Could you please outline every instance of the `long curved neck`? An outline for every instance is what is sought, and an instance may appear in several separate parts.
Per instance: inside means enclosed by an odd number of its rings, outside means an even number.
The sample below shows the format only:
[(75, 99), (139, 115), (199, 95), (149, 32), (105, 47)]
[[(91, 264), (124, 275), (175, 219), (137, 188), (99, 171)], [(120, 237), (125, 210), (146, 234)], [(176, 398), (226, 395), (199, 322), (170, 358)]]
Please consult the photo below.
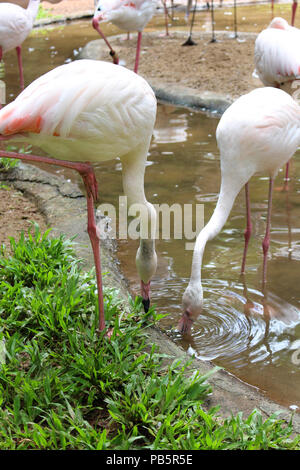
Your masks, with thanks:
[(37, 15), (40, 2), (40, 0), (29, 0), (29, 3), (26, 10), (27, 14), (32, 21), (32, 23), (33, 23)]
[(214, 239), (222, 229), (228, 218), (235, 200), (243, 184), (239, 183), (234, 184), (229, 177), (226, 181), (223, 177), (221, 185), (220, 192), (216, 207), (209, 221), (199, 234), (196, 240), (193, 256), (191, 273), (190, 284), (201, 284), (201, 272), (203, 255), (207, 241)]

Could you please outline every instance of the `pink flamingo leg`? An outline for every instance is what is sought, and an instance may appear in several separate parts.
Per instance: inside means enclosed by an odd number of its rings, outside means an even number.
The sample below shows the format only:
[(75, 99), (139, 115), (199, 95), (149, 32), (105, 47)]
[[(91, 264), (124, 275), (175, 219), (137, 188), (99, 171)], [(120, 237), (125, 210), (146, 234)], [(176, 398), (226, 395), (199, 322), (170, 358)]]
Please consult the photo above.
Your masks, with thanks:
[(102, 31), (99, 26), (98, 20), (95, 17), (92, 22), (92, 24), (94, 28), (99, 34), (105, 42), (108, 47), (110, 50), (110, 54), (113, 59), (113, 63), (117, 65), (119, 64), (119, 59), (116, 53), (110, 44), (106, 37)]
[(23, 91), (24, 87), (24, 81), (23, 70), (22, 61), (21, 46), (17, 46), (19, 47), (16, 47), (17, 56), (18, 60), (19, 71), (20, 77), (20, 86)]
[(290, 160), (288, 163), (287, 161), (286, 168), (284, 181), (284, 185), (283, 190), (286, 191), (288, 190), (289, 173)]
[(168, 23), (168, 10), (166, 4), (166, 0), (163, 0), (164, 11), (165, 19), (165, 27), (166, 31), (165, 35), (168, 36), (169, 36)]
[(293, 0), (292, 8), (292, 12), (291, 25), (294, 26), (296, 12), (297, 8), (297, 4), (298, 4), (297, 0)]
[(269, 188), (268, 203), (267, 223), (266, 228), (265, 236), (262, 243), (263, 253), (264, 257), (263, 264), (263, 285), (265, 286), (266, 282), (267, 270), (267, 258), (270, 242), (271, 217), (272, 205), (273, 180), (273, 178), (270, 178)]
[[(89, 163), (75, 163), (63, 160), (59, 160), (51, 158), (12, 152), (0, 151), (0, 157), (3, 157), (24, 160), (30, 162), (41, 162), (49, 164), (56, 165), (76, 170), (82, 178), (87, 192), (87, 206), (88, 226), (87, 230), (89, 235), (94, 257), (98, 294), (99, 316), (99, 323), (98, 328), (101, 333), (105, 328), (104, 306), (101, 269), (100, 248), (99, 244), (100, 240), (95, 221), (94, 203), (97, 199), (98, 193), (96, 179), (93, 168)], [(2, 138), (1, 140), (8, 140)]]
[(248, 249), (248, 245), (251, 235), (252, 231), (251, 212), (250, 202), (249, 191), (249, 187), (248, 183), (246, 183), (245, 188), (246, 204), (246, 208), (247, 224), (246, 229), (244, 233), (245, 242), (244, 249), (242, 264), (241, 270), (241, 274), (244, 274), (245, 272), (246, 258)]
[(141, 46), (142, 32), (138, 32), (137, 42), (136, 55), (135, 61), (134, 72), (137, 73), (138, 71), (139, 61)]

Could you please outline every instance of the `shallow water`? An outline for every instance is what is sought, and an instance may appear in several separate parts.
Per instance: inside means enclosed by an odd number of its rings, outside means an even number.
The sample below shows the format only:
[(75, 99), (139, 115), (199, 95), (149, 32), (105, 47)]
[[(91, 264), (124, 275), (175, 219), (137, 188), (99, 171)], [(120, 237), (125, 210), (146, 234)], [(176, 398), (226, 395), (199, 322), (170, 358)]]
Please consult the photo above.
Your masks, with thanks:
[[(167, 315), (160, 324), (172, 338), (190, 352), (224, 367), (241, 379), (259, 388), (273, 399), (286, 405), (300, 405), (300, 366), (293, 363), (292, 355), (300, 346), (300, 302), (299, 298), (300, 260), (300, 163), (299, 151), (292, 164), (290, 190), (288, 194), (275, 190), (274, 200), (271, 254), (269, 261), (267, 291), (262, 294), (261, 275), (262, 259), (261, 242), (264, 234), (267, 203), (268, 181), (262, 177), (255, 177), (250, 185), (254, 234), (250, 243), (245, 278), (241, 280), (239, 274), (243, 248), (243, 232), (245, 225), (245, 208), (243, 192), (237, 199), (228, 222), (219, 236), (207, 245), (203, 265), (204, 311), (194, 324), (192, 337), (183, 339), (175, 330), (181, 314), (181, 298), (189, 278), (192, 252), (185, 250), (185, 240), (159, 240), (157, 244), (159, 263), (157, 273), (152, 283), (152, 302), (156, 304), (159, 312)], [(219, 118), (187, 110), (160, 105), (146, 173), (146, 195), (152, 203), (204, 204), (205, 222), (209, 219), (216, 202), (220, 183), (219, 158), (214, 135)], [(83, 45), (97, 37), (89, 21), (80, 21), (73, 24), (35, 30), (23, 46), (23, 55), (26, 84), (56, 66), (74, 59)], [(110, 202), (117, 206), (122, 189), (120, 162), (114, 162), (97, 165), (97, 175), (101, 190), (101, 202)], [(270, 21), (270, 5), (238, 8), (239, 31), (259, 31)], [(120, 241), (118, 253), (124, 273), (129, 278), (132, 289), (138, 292), (139, 285), (134, 262), (137, 241)], [(5, 57), (9, 102), (19, 93), (15, 53), (10, 51)], [(216, 29), (233, 29), (232, 9), (215, 9)], [(200, 11), (195, 29), (210, 29), (210, 12)], [(275, 14), (290, 18), (290, 5), (275, 5)], [(158, 17), (149, 25), (149, 30), (164, 27), (163, 17)], [(186, 28), (183, 17), (175, 14), (174, 29)], [(117, 28), (106, 26), (106, 34), (120, 33)], [(279, 173), (276, 183), (277, 188), (282, 186), (283, 173)], [(65, 173), (68, 178), (77, 178), (73, 173)]]

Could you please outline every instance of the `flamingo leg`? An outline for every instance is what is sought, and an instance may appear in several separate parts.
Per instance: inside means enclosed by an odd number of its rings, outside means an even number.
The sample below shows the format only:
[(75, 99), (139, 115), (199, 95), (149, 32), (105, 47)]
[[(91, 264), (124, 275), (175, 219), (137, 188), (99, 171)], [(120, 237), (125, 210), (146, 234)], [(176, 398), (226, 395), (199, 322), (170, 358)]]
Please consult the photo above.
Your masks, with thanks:
[(249, 240), (251, 236), (252, 231), (251, 212), (250, 202), (249, 191), (249, 185), (247, 182), (245, 185), (246, 209), (247, 225), (244, 234), (245, 241), (243, 257), (241, 270), (241, 274), (245, 274), (245, 269), (246, 259), (248, 248)]
[(92, 24), (94, 28), (99, 34), (105, 42), (108, 47), (110, 50), (110, 54), (113, 59), (113, 63), (117, 65), (119, 64), (119, 59), (116, 53), (109, 42), (104, 34), (101, 29), (100, 29), (98, 20), (95, 17), (92, 22)]
[(284, 181), (284, 185), (283, 190), (286, 191), (288, 190), (289, 173), (289, 171), (290, 162), (289, 160), (286, 164), (285, 176)]
[(264, 257), (263, 262), (263, 285), (264, 287), (266, 283), (267, 269), (267, 258), (270, 242), (271, 217), (272, 205), (273, 181), (274, 182), (273, 178), (270, 178), (269, 186), (268, 205), (267, 220), (265, 236), (262, 243), (263, 253)]
[(141, 46), (142, 32), (138, 32), (137, 42), (136, 55), (135, 61), (134, 72), (137, 73), (138, 71), (139, 61)]
[(22, 91), (24, 88), (24, 79), (23, 70), (22, 61), (21, 46), (17, 46), (16, 48), (18, 63), (20, 79), (20, 85)]
[[(0, 157), (19, 159), (29, 162), (40, 162), (59, 166), (76, 170), (82, 178), (87, 192), (87, 216), (88, 220), (87, 229), (89, 235), (94, 257), (98, 294), (99, 316), (99, 323), (98, 328), (101, 333), (105, 328), (104, 306), (103, 297), (100, 251), (99, 243), (100, 239), (95, 222), (94, 203), (97, 199), (98, 195), (97, 183), (93, 167), (88, 163), (78, 163), (46, 157), (25, 154), (13, 152), (9, 152), (0, 150)], [(2, 138), (1, 140), (8, 140)]]
[(291, 25), (294, 26), (296, 12), (297, 8), (297, 4), (298, 4), (297, 0), (293, 0), (292, 8), (292, 12)]
[(273, 20), (274, 14), (274, 0), (271, 0), (271, 6), (272, 18)]
[(164, 13), (165, 19), (165, 28), (166, 32), (165, 35), (168, 36), (169, 36), (168, 23), (168, 11), (166, 3), (166, 0), (163, 0)]

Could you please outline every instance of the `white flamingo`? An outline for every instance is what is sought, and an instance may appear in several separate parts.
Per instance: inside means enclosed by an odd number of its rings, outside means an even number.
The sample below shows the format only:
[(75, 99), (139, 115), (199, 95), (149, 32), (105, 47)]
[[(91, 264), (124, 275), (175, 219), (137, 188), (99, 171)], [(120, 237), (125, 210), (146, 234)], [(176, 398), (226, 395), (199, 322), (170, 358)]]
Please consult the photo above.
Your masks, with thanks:
[[(298, 1), (297, 0), (293, 0), (292, 7), (291, 25), (294, 26), (296, 13), (297, 7), (298, 5)], [(274, 0), (271, 0), (271, 3), (272, 17), (273, 19), (274, 11)]]
[[(300, 80), (300, 31), (299, 29), (289, 25), (285, 19), (276, 16), (271, 22), (269, 26), (258, 35), (255, 44), (254, 58), (255, 66), (255, 71), (262, 82), (266, 86), (271, 86), (283, 89), (291, 94), (295, 91), (295, 80)], [(286, 189), (289, 175), (289, 161), (286, 166), (285, 181), (285, 187)]]
[(221, 174), (221, 186), (218, 201), (212, 216), (197, 238), (194, 250), (190, 280), (183, 296), (183, 304), (184, 312), (179, 324), (179, 330), (184, 333), (189, 332), (193, 321), (202, 310), (203, 296), (201, 277), (202, 258), (207, 241), (212, 239), (220, 232), (227, 220), (235, 200), (242, 187), (245, 186), (246, 194), (247, 226), (245, 233), (245, 243), (242, 266), (242, 272), (244, 272), (248, 244), (252, 229), (251, 222), (248, 181), (257, 172), (270, 175), (269, 196), (266, 231), (263, 241), (263, 282), (266, 282), (267, 257), (270, 240), (270, 235), (273, 181), (279, 169), (292, 157), (300, 143), (300, 106), (286, 92), (275, 88), (267, 87), (257, 89), (241, 97), (228, 108), (223, 115), (217, 127), (216, 136), (220, 152)]
[(285, 19), (276, 16), (271, 22), (268, 27), (259, 34), (255, 42), (254, 59), (255, 65), (255, 69), (260, 79), (265, 86), (271, 86), (283, 89), (288, 92), (292, 92), (290, 86), (293, 81), (300, 78), (300, 50), (299, 46), (300, 36), (300, 30), (289, 25)]
[(142, 36), (142, 32), (147, 24), (155, 13), (156, 5), (156, 0), (99, 0), (97, 5), (92, 24), (104, 40), (110, 49), (110, 53), (113, 57), (114, 63), (118, 64), (118, 57), (103, 33), (99, 26), (99, 22), (111, 22), (121, 29), (128, 32), (138, 31), (136, 54), (134, 70), (137, 74), (138, 69)]
[(143, 238), (143, 225), (141, 229), (140, 245), (137, 253), (136, 262), (141, 282), (142, 297), (145, 310), (149, 309), (150, 297), (150, 280), (156, 270), (157, 260), (154, 242), (156, 212), (154, 208), (146, 199), (144, 191), (144, 175), (147, 156), (156, 116), (156, 99), (152, 90), (145, 80), (128, 69), (105, 62), (89, 60), (80, 60), (56, 68), (37, 79), (24, 90), (15, 100), (0, 111), (0, 133), (2, 140), (10, 138), (19, 141), (29, 142), (47, 152), (51, 157), (45, 157), (0, 151), (0, 157), (19, 158), (25, 161), (39, 161), (78, 170), (82, 178), (87, 192), (88, 231), (93, 251), (96, 270), (99, 301), (99, 330), (105, 329), (102, 288), (99, 242), (99, 234), (95, 224), (94, 203), (97, 199), (97, 185), (92, 163), (105, 161), (120, 157), (123, 169), (123, 187), (128, 199), (128, 206), (134, 203), (141, 204), (146, 213), (144, 227), (152, 221), (150, 233)]
[(30, 0), (27, 9), (21, 7), (12, 3), (0, 3), (0, 62), (4, 53), (12, 49), (16, 48), (18, 60), (20, 79), (20, 84), (22, 90), (24, 87), (24, 80), (22, 63), (21, 48), (22, 44), (29, 34), (33, 26), (34, 21), (38, 11), (40, 0)]

